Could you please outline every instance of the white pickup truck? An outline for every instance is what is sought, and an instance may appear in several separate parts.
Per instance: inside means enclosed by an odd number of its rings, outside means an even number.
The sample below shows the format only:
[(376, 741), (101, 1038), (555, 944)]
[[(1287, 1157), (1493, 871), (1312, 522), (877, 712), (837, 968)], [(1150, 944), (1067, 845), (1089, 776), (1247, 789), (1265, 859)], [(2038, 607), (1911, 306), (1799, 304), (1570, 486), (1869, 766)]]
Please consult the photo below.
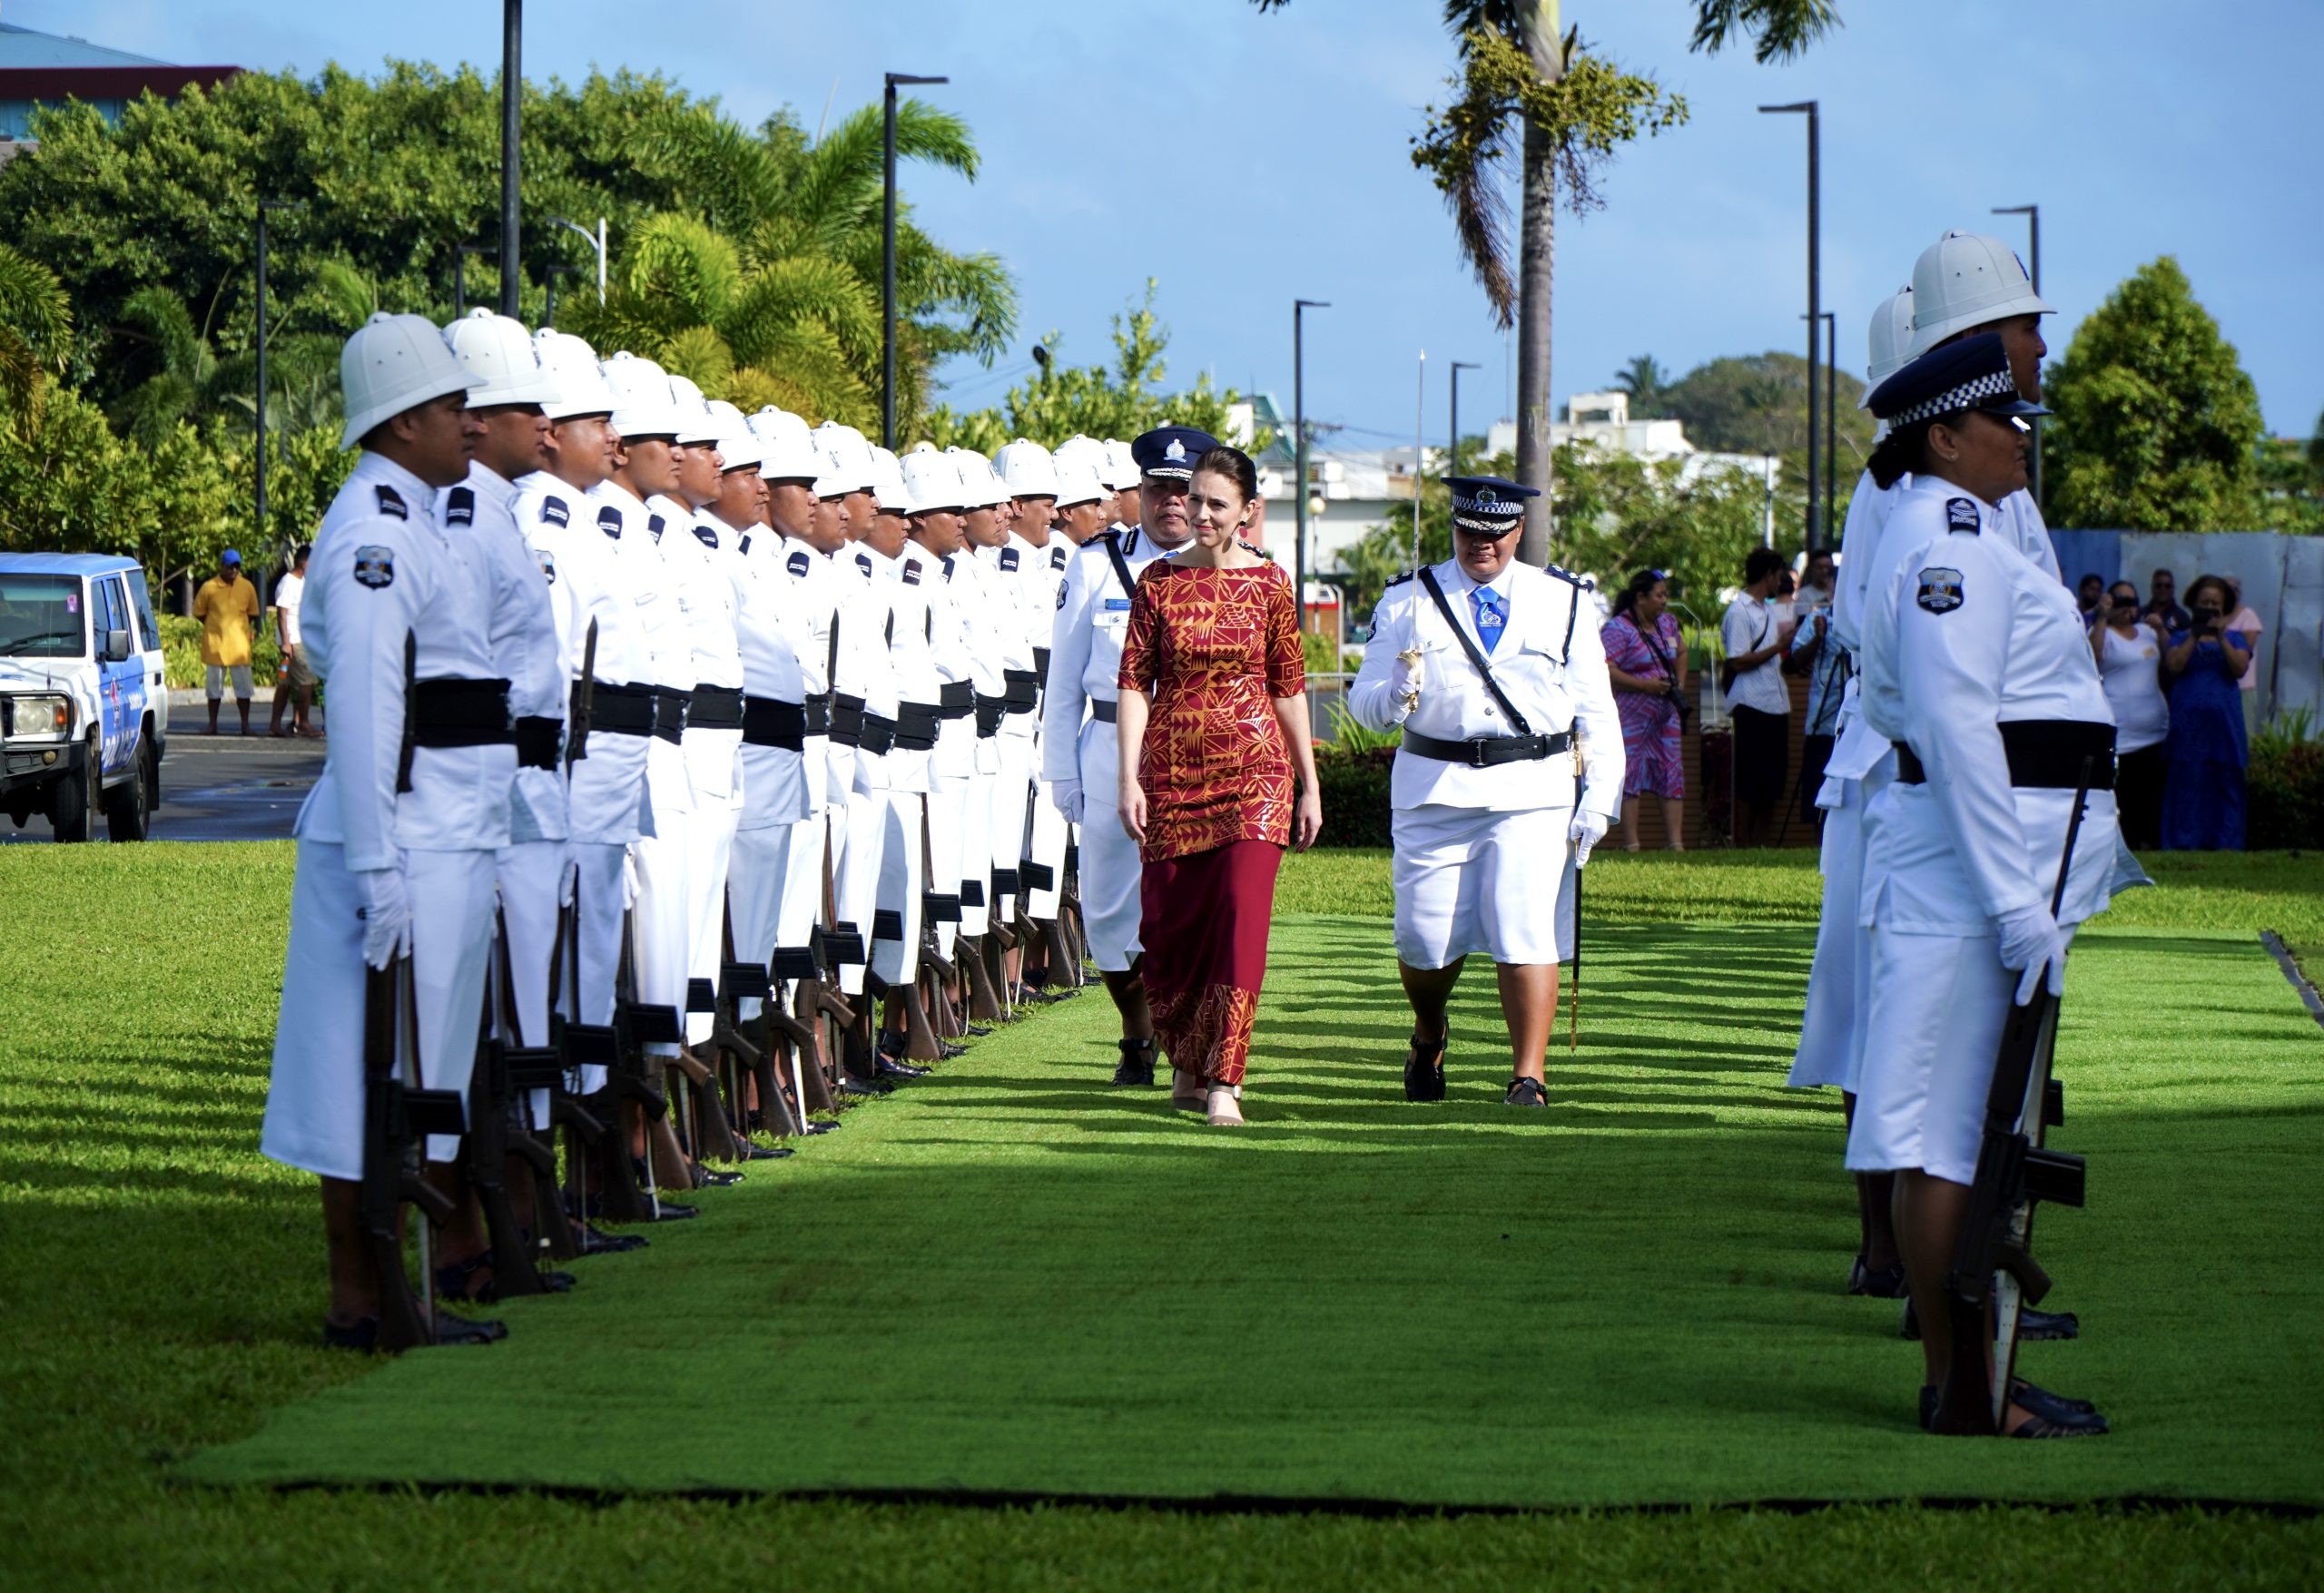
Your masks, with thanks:
[(143, 571), (133, 559), (100, 555), (0, 554), (0, 808), (21, 829), (35, 812), (46, 815), (59, 841), (94, 840), (100, 818), (115, 841), (145, 840), (152, 809), (158, 804), (168, 720), (162, 646)]

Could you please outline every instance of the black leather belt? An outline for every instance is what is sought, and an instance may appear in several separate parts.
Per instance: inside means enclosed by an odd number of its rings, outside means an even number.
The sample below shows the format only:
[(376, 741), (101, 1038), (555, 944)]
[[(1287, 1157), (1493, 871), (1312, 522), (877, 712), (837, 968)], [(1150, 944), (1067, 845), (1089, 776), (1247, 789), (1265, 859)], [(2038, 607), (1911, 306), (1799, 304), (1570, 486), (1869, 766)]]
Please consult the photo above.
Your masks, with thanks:
[(830, 733), (832, 722), (832, 702), (830, 693), (826, 692), (810, 696), (803, 705), (804, 720), (803, 733), (810, 735), (826, 735)]
[(443, 677), (413, 682), (410, 712), (412, 746), (441, 749), (514, 743), (517, 738), (507, 703), (508, 681)]
[(515, 737), (520, 767), (555, 771), (558, 765), (558, 754), (562, 739), (563, 721), (548, 716), (519, 716), (515, 723)]
[(684, 691), (659, 686), (654, 688), (655, 713), (653, 735), (672, 743), (680, 742), (687, 719), (690, 693)]
[(1107, 699), (1090, 699), (1091, 717), (1098, 722), (1108, 723), (1118, 723), (1118, 701)]
[(782, 749), (803, 751), (807, 718), (803, 705), (769, 698), (745, 697), (741, 722), (744, 744)]
[[(2112, 791), (2115, 782), (2115, 726), (2093, 722), (2042, 720), (2000, 723), (2012, 788), (2076, 790), (2082, 783), (2083, 761), (2089, 760), (2090, 789)], [(1908, 785), (1926, 782), (1925, 767), (1907, 745), (1897, 742), (1898, 781)]]
[(972, 683), (966, 681), (943, 682), (940, 687), (939, 717), (944, 721), (969, 717), (974, 711), (974, 695)]
[(986, 696), (978, 693), (974, 698), (974, 711), (978, 736), (988, 739), (996, 735), (1000, 723), (1008, 711), (1008, 702), (1005, 696)]
[(1452, 742), (1425, 735), (1406, 727), (1402, 741), (1403, 749), (1426, 758), (1478, 768), (1485, 768), (1520, 762), (1542, 760), (1571, 748), (1572, 739), (1571, 730), (1549, 735), (1484, 737)]
[(898, 725), (895, 720), (866, 712), (862, 714), (859, 745), (862, 751), (876, 754), (886, 754), (895, 746)]
[(855, 746), (860, 744), (864, 714), (864, 702), (860, 696), (833, 693), (831, 699), (828, 730), (831, 740), (843, 745)]
[[(615, 686), (598, 683), (591, 689), (590, 728), (592, 734), (600, 732), (641, 736), (652, 735), (655, 719), (655, 699), (653, 687), (636, 684)], [(577, 713), (577, 687), (576, 700)]]
[(1041, 678), (1039, 672), (1030, 670), (1003, 669), (1006, 684), (1004, 698), (1008, 713), (1013, 714), (1029, 713), (1037, 706)]
[(697, 684), (691, 693), (684, 723), (690, 728), (711, 730), (740, 729), (743, 723), (744, 693), (740, 690)]
[(893, 743), (896, 750), (920, 752), (931, 751), (936, 744), (940, 709), (935, 704), (905, 702), (900, 703)]

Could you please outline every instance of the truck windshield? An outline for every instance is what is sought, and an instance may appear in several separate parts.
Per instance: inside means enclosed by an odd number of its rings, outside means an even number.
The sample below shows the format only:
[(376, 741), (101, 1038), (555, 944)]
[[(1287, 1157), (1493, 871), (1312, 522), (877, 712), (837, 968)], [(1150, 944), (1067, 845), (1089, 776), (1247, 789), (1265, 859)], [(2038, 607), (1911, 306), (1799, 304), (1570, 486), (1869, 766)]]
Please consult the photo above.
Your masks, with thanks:
[(78, 658), (86, 654), (86, 620), (80, 578), (73, 575), (0, 574), (0, 656), (57, 658)]

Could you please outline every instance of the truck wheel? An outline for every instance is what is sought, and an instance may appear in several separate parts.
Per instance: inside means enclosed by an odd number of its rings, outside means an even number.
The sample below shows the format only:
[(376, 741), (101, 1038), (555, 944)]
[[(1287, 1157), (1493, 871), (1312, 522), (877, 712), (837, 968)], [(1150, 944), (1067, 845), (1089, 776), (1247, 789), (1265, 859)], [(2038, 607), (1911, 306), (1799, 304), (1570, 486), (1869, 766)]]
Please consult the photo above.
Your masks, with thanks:
[(105, 793), (104, 807), (109, 838), (115, 841), (143, 841), (148, 838), (150, 820), (149, 797), (153, 781), (153, 752), (150, 742), (141, 744), (133, 774)]
[(61, 842), (82, 842), (94, 840), (99, 813), (101, 772), (100, 742), (93, 734), (86, 746), (84, 762), (79, 774), (69, 774), (55, 784), (51, 816), (55, 840)]

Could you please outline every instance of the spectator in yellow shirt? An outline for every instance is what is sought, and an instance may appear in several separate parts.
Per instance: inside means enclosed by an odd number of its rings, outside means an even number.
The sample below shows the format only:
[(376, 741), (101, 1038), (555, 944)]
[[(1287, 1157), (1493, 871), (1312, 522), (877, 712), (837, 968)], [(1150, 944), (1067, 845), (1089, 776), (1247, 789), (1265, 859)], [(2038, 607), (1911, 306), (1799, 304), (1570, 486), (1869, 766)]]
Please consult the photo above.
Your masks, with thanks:
[(241, 734), (249, 735), (252, 687), (251, 667), (254, 642), (261, 622), (261, 608), (255, 585), (242, 575), (240, 553), (231, 548), (222, 554), (219, 575), (203, 584), (194, 598), (192, 615), (202, 624), (202, 654), (205, 668), (205, 687), (209, 710), (209, 734), (217, 734), (219, 713), (226, 678), (231, 675), (241, 719)]

